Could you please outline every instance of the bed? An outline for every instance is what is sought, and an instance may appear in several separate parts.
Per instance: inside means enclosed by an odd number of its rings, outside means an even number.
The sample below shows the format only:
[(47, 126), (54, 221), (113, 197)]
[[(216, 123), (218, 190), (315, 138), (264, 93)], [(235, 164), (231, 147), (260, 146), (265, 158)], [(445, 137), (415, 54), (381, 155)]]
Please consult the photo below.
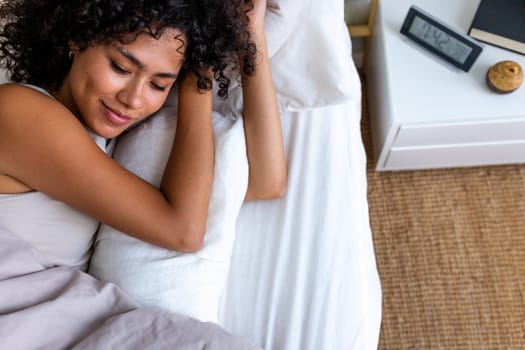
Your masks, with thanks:
[[(240, 135), (242, 119), (238, 118), (239, 101), (233, 86), (229, 103), (216, 105), (217, 150), (239, 154), (238, 158), (218, 158), (221, 182), (215, 194), (218, 203), (211, 209), (210, 231), (201, 254), (180, 254), (160, 250), (103, 227), (99, 233), (89, 273), (46, 265), (35, 251), (10, 237), (0, 236), (0, 337), (8, 348), (66, 348), (89, 349), (99, 348), (154, 349), (254, 349), (260, 347), (268, 350), (377, 349), (381, 317), (381, 291), (372, 242), (367, 203), (366, 160), (360, 132), (361, 104), (361, 86), (351, 55), (351, 44), (343, 17), (343, 1), (316, 2), (290, 0), (269, 2), (267, 24), (272, 65), (280, 105), (288, 171), (287, 193), (282, 199), (242, 203), (242, 189), (246, 179), (238, 176), (246, 170), (240, 141), (230, 135)], [(144, 158), (130, 159), (138, 147), (128, 135), (128, 146), (117, 160), (144, 169)], [(124, 139), (116, 145), (116, 158), (126, 143)], [(168, 104), (162, 111), (170, 115), (176, 106)], [(135, 132), (147, 133), (156, 128), (145, 126)], [(169, 124), (158, 124), (157, 130), (170, 130)], [(166, 133), (153, 137), (157, 145)], [(173, 123), (159, 116), (156, 123)], [(164, 297), (151, 298), (164, 291)]]

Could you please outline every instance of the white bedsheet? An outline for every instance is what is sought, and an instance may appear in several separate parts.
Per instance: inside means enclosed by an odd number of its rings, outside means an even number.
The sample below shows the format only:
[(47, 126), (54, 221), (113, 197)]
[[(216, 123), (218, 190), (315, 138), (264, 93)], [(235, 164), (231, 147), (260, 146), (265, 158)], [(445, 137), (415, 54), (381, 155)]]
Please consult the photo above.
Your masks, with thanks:
[(288, 184), (286, 196), (281, 200), (244, 203), (237, 224), (237, 234), (227, 288), (220, 312), (221, 325), (235, 334), (248, 337), (268, 350), (355, 350), (377, 349), (381, 317), (381, 292), (369, 224), (366, 181), (366, 160), (360, 132), (361, 101), (359, 96), (344, 104), (297, 112), (282, 113), (283, 130), (288, 164)]

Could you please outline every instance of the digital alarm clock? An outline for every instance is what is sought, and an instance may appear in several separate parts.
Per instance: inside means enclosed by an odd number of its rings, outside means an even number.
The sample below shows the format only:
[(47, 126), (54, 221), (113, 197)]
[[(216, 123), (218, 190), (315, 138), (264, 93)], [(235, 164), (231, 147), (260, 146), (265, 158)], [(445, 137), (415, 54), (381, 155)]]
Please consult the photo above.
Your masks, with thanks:
[(455, 29), (445, 24), (434, 17), (415, 6), (411, 6), (401, 28), (401, 33), (419, 46), (463, 71), (468, 72), (482, 51), (483, 47), (482, 44)]

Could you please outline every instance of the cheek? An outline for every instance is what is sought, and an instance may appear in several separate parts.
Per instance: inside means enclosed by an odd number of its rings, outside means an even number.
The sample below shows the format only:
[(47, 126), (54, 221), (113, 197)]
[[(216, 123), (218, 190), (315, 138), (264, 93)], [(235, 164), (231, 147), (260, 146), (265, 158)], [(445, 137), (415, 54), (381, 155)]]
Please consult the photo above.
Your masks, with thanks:
[(115, 75), (102, 70), (94, 70), (88, 74), (85, 78), (85, 83), (86, 91), (100, 94), (111, 93), (117, 91), (124, 83), (122, 79), (118, 79)]
[(146, 95), (147, 103), (147, 109), (146, 111), (147, 115), (151, 115), (157, 111), (163, 106), (166, 101), (167, 97), (167, 93), (157, 93), (153, 92), (152, 94), (148, 94)]
[(85, 93), (93, 92), (102, 93), (106, 91), (111, 91), (117, 88), (121, 83), (109, 69), (105, 65), (87, 60), (85, 63), (81, 61), (73, 67), (72, 74), (72, 84), (78, 85), (76, 87)]

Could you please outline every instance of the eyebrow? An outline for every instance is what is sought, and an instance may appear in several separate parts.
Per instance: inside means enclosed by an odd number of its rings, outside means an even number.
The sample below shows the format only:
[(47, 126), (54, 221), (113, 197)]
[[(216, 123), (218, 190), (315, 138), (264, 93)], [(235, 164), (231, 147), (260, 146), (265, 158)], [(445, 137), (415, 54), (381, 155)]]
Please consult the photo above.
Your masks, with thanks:
[[(139, 68), (141, 69), (145, 69), (146, 65), (142, 63), (139, 59), (132, 54), (126, 50), (120, 47), (115, 47), (115, 49), (121, 54), (128, 59), (131, 63), (135, 65)], [(179, 74), (167, 72), (160, 72), (153, 75), (164, 78), (168, 78), (177, 79), (178, 75)]]

